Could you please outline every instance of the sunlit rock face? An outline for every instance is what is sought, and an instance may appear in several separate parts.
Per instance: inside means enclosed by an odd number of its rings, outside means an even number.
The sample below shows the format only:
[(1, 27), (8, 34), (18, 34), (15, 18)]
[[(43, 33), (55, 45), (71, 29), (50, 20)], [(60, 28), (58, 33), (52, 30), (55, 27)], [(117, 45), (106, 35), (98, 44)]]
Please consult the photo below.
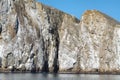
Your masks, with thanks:
[(108, 16), (98, 11), (92, 10), (94, 11), (90, 10), (92, 11), (86, 11), (82, 17), (80, 24), (81, 39), (82, 43), (81, 41), (80, 59), (80, 67), (82, 71), (90, 71), (109, 72), (118, 71), (119, 69), (119, 57), (118, 59), (119, 53), (119, 45), (118, 47), (119, 41), (119, 23)]
[(79, 20), (74, 17), (56, 9), (49, 7), (37, 2), (34, 1), (36, 0), (0, 0), (0, 71), (4, 72), (5, 71), (29, 71), (33, 72), (37, 71), (50, 72), (69, 72), (73, 73), (86, 72), (84, 73), (93, 72), (104, 72), (102, 73), (108, 72), (112, 73), (113, 72), (120, 72), (120, 26), (119, 22), (118, 22), (106, 15), (100, 12), (95, 10), (91, 10), (87, 11), (82, 15), (81, 20)]

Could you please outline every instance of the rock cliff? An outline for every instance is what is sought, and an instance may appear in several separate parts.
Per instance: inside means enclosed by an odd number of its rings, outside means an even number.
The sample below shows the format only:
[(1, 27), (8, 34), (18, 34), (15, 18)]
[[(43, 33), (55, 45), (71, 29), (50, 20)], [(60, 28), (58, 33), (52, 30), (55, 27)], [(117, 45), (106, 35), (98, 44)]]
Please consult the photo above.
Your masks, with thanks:
[(10, 71), (29, 71), (34, 72), (38, 71), (47, 72), (57, 72), (86, 73), (93, 72), (104, 73), (109, 72), (111, 73), (116, 72), (120, 73), (120, 23), (116, 21), (108, 16), (98, 11), (94, 10), (89, 10), (85, 12), (82, 16), (81, 21), (76, 18), (63, 12), (58, 10), (51, 7), (46, 6), (33, 0), (0, 0), (0, 70), (1, 72)]

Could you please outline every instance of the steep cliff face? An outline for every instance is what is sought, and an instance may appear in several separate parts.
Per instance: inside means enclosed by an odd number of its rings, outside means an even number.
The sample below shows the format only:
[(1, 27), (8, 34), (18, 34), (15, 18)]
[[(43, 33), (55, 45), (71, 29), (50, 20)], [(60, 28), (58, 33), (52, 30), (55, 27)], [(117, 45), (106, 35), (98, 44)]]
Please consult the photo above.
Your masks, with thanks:
[[(119, 22), (116, 21), (104, 14), (98, 11), (92, 10), (94, 11), (86, 11), (82, 17), (80, 24), (81, 34), (81, 40), (82, 42), (80, 54), (81, 58), (80, 59), (80, 66), (83, 71), (93, 71), (106, 72), (110, 72), (119, 71), (119, 66), (118, 68), (119, 63), (119, 58), (116, 58), (119, 56), (119, 52), (118, 51), (116, 51), (120, 49), (116, 46), (120, 43), (118, 43), (119, 33), (119, 27), (116, 25), (119, 25)], [(116, 61), (117, 59), (118, 61)]]
[(119, 22), (118, 22), (104, 14), (98, 11), (93, 10), (87, 11), (84, 13), (81, 20), (76, 19), (76, 18), (65, 13), (37, 2), (34, 0), (1, 0), (0, 3), (0, 71), (32, 71), (55, 72), (108, 72), (120, 72), (120, 62), (119, 55), (120, 57), (120, 52), (119, 48), (120, 48), (119, 42), (120, 36), (120, 29)]

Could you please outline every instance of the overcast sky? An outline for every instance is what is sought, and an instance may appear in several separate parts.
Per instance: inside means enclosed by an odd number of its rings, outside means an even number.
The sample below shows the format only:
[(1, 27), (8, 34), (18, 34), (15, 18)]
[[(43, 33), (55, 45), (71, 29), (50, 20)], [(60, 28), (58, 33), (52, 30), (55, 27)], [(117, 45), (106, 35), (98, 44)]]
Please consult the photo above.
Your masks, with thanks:
[(43, 3), (44, 4), (48, 5), (63, 11), (77, 17), (79, 20), (81, 16), (84, 12), (84, 11), (89, 10), (94, 10), (92, 9), (98, 10), (110, 16), (119, 21), (120, 21), (120, 0), (38, 0), (38, 1)]

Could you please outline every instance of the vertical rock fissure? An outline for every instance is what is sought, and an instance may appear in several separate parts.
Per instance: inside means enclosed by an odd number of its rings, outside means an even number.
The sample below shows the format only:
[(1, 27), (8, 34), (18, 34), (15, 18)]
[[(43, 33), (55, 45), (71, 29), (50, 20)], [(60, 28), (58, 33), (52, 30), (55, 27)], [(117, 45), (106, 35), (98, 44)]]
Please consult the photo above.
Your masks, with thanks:
[(2, 28), (2, 24), (0, 22), (0, 34), (1, 36)]
[[(59, 71), (59, 56), (58, 58), (59, 52), (59, 47), (60, 41), (59, 30), (58, 32), (59, 27), (61, 27), (63, 20), (62, 15), (63, 14), (58, 12), (59, 14), (59, 18), (55, 18), (58, 19), (53, 23), (54, 29), (51, 31), (55, 31), (53, 33), (55, 40), (55, 44), (56, 50), (53, 64), (53, 72), (56, 73)], [(54, 20), (53, 19), (53, 21), (54, 21)]]
[(18, 32), (19, 22), (18, 18), (17, 16), (15, 24), (15, 29), (14, 27), (16, 34)]
[(30, 57), (30, 59), (33, 59), (31, 72), (34, 73), (36, 72), (36, 64), (34, 58), (35, 54), (33, 53)]
[(59, 49), (59, 38), (58, 29), (56, 32), (56, 49), (54, 61), (53, 65), (54, 69), (53, 71), (56, 73), (58, 72), (59, 68), (58, 53)]
[(42, 51), (43, 49), (43, 62), (44, 60), (42, 68), (42, 72), (49, 72), (48, 63), (48, 55), (47, 48), (48, 44), (47, 46), (48, 41), (45, 42), (43, 36), (42, 38), (43, 46)]

